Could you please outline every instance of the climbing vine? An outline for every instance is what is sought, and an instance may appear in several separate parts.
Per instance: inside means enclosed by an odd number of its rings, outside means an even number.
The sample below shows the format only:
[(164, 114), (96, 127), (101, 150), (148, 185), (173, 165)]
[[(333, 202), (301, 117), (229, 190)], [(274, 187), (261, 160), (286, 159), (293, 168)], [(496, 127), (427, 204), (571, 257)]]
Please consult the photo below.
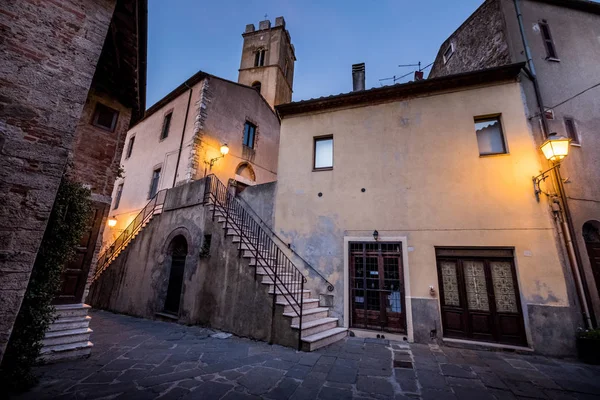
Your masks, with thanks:
[(60, 280), (63, 267), (74, 257), (76, 248), (88, 225), (92, 209), (89, 190), (78, 184), (63, 178), (59, 188), (43, 238), (35, 260), (28, 286), (5, 353), (0, 370), (0, 387), (23, 390), (36, 383), (36, 379), (31, 370), (39, 356), (45, 332), (53, 321), (55, 309), (52, 303), (60, 287)]

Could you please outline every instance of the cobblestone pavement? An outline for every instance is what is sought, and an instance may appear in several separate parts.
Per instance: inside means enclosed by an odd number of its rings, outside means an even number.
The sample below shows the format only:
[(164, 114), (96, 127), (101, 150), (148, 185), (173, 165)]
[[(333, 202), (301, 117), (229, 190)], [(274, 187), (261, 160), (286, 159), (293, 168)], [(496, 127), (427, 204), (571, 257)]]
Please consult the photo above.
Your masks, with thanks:
[(504, 399), (527, 398), (560, 399), (600, 399), (600, 368), (574, 362), (529, 355), (518, 355), (511, 353), (479, 351), (368, 339), (350, 338), (312, 353), (298, 353), (292, 349), (235, 337), (221, 339), (210, 337), (214, 332), (208, 329), (139, 319), (96, 310), (92, 314), (92, 341), (96, 344), (89, 359), (37, 367), (41, 384), (17, 399), (42, 399), (49, 398), (72, 399), (102, 398), (113, 399), (218, 399), (235, 400), (264, 398), (271, 399), (441, 399)]

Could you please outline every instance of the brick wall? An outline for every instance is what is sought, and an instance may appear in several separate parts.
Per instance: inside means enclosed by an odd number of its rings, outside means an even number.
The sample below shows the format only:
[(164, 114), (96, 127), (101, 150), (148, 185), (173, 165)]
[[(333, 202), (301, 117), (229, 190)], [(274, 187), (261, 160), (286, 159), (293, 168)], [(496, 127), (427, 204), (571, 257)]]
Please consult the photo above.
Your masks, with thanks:
[(3, 0), (0, 6), (0, 201), (0, 321), (0, 356), (1, 360), (26, 288), (31, 270), (45, 227), (68, 155), (73, 145), (75, 129), (80, 117), (101, 51), (114, 8), (115, 0)]
[[(428, 78), (432, 78), (504, 65), (511, 63), (504, 18), (500, 8), (499, 0), (486, 0), (441, 46)], [(450, 45), (454, 46), (454, 53), (444, 63), (444, 54)]]

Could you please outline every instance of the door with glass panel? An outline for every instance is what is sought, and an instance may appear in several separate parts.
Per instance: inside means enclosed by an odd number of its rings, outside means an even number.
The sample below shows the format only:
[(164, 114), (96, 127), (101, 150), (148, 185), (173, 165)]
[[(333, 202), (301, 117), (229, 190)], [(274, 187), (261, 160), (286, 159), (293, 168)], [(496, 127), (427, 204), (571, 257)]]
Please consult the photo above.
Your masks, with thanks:
[(401, 243), (382, 243), (378, 242), (356, 243), (352, 242), (350, 246), (350, 292), (352, 312), (351, 317), (351, 327), (391, 332), (406, 333), (406, 323), (404, 307), (404, 285), (401, 247)]
[(442, 320), (445, 337), (450, 337), (484, 341), (515, 345), (526, 345), (522, 313), (513, 259), (500, 257), (481, 257), (469, 256), (469, 252), (463, 251), (464, 256), (452, 257), (438, 255), (437, 263), (440, 288), (440, 298), (442, 309)]

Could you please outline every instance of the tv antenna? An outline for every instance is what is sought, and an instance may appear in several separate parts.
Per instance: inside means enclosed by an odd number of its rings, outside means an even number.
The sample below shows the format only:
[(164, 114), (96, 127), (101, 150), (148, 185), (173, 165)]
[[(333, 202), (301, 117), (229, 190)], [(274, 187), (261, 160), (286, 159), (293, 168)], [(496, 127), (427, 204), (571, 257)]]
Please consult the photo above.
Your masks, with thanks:
[(408, 73), (398, 77), (395, 75), (391, 77), (382, 79), (379, 79), (381, 86), (384, 86), (381, 82), (385, 81), (392, 80), (394, 84), (398, 81), (412, 74), (417, 71), (419, 72), (420, 72), (430, 67), (433, 63), (433, 62), (426, 66), (422, 68), (421, 67), (422, 63), (419, 61), (418, 63), (414, 64), (402, 64), (397, 66), (400, 67), (417, 67), (419, 68), (415, 71), (412, 71)]

